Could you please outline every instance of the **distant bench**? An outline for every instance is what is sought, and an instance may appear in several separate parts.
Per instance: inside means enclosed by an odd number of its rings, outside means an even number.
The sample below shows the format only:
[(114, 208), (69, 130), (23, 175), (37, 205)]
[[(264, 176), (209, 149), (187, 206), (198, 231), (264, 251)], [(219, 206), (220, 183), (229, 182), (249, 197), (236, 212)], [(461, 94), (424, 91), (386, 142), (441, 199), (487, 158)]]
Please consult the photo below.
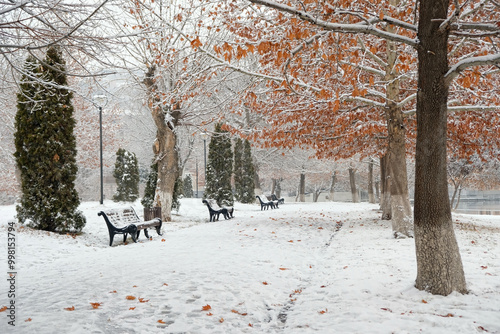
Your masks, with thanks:
[(115, 234), (123, 234), (124, 236), (123, 242), (125, 242), (129, 233), (133, 240), (136, 243), (141, 230), (144, 230), (145, 237), (149, 239), (148, 228), (155, 228), (157, 233), (161, 236), (161, 230), (162, 222), (160, 218), (155, 218), (148, 221), (141, 221), (132, 207), (121, 209), (111, 209), (99, 212), (97, 216), (103, 216), (107, 226), (110, 238), (110, 246), (112, 245)]
[(278, 200), (268, 200), (266, 196), (262, 195), (257, 195), (256, 197), (259, 201), (261, 206), (261, 210), (269, 209), (269, 206), (271, 209), (278, 208), (279, 202)]
[(233, 218), (234, 208), (232, 207), (220, 207), (214, 199), (206, 199), (202, 201), (207, 207), (209, 211), (209, 221), (211, 222), (217, 220), (219, 220), (220, 214), (222, 214), (226, 220), (227, 219)]
[(284, 198), (277, 198), (277, 197), (274, 193), (273, 195), (272, 193), (271, 198), (273, 201), (277, 201), (279, 205), (280, 204), (284, 204)]

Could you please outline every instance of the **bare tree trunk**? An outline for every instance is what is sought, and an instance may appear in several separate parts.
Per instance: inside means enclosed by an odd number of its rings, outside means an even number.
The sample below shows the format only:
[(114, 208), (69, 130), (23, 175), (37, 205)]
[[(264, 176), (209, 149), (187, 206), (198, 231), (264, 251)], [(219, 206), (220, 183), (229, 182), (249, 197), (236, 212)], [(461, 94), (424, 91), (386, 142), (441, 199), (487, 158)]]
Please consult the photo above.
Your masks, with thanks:
[(380, 202), (380, 183), (381, 182), (377, 181), (375, 183), (375, 188), (376, 200), (377, 198)]
[(380, 205), (382, 212), (382, 220), (391, 220), (392, 215), (391, 210), (391, 198), (390, 189), (391, 182), (389, 173), (389, 169), (388, 165), (389, 159), (388, 153), (381, 157), (380, 160), (381, 185)]
[(336, 181), (336, 171), (334, 171), (332, 175), (330, 189), (329, 195), (329, 199), (330, 201), (334, 201), (334, 197), (335, 193), (334, 189)]
[(255, 172), (254, 173), (254, 181), (255, 187), (254, 185), (255, 194), (257, 195), (261, 195), (262, 193), (260, 182), (259, 174), (258, 173), (259, 169), (259, 165), (254, 161)]
[(466, 294), (467, 290), (462, 262), (452, 222), (450, 203), (448, 195), (446, 147), (447, 131), (447, 109), (448, 89), (443, 76), (448, 70), (448, 29), (438, 29), (447, 18), (449, 0), (420, 0), (418, 35), (419, 42), (418, 53), (417, 135), (416, 153), (415, 198), (414, 213), (417, 268), (416, 288), (440, 295), (448, 295), (454, 291)]
[(276, 179), (272, 179), (272, 185), (271, 194), (275, 194), (276, 187), (277, 181)]
[(457, 201), (455, 206), (454, 207), (455, 211), (458, 207), (460, 202), (462, 187), (460, 187), (458, 193)]
[(356, 188), (355, 175), (356, 172), (354, 168), (351, 167), (347, 170), (349, 170), (350, 188), (351, 186), (352, 202), (355, 203), (359, 203), (359, 195)]
[(280, 178), (281, 179), (277, 179), (276, 187), (275, 192), (275, 194), (277, 198), (281, 198), (281, 183), (282, 179)]
[[(153, 119), (157, 128), (157, 136), (154, 147), (154, 152), (156, 156), (156, 161), (158, 165), (158, 176), (157, 187), (155, 197), (156, 205), (161, 206), (162, 218), (163, 221), (171, 221), (171, 211), (172, 201), (175, 183), (179, 173), (179, 158), (176, 143), (177, 140), (174, 128), (178, 123), (180, 116), (179, 105), (170, 106), (170, 110), (166, 110), (162, 107), (158, 97), (157, 88), (154, 82), (155, 67), (149, 67), (144, 82), (148, 90), (149, 98), (149, 103), (152, 113)], [(165, 116), (169, 112), (171, 120), (167, 122)]]
[[(409, 200), (406, 161), (406, 155), (405, 140), (406, 134), (402, 111), (398, 104), (400, 92), (400, 87), (399, 74), (395, 66), (397, 59), (397, 50), (396, 43), (392, 41), (387, 41), (387, 67), (385, 79), (387, 83), (387, 99), (386, 118), (388, 133), (388, 167), (387, 171), (390, 177), (390, 191), (392, 232), (395, 238), (413, 237), (413, 220), (411, 204)], [(391, 33), (395, 33), (395, 27), (391, 25), (387, 25), (387, 31)], [(400, 0), (390, 0), (391, 5), (397, 5)]]
[(300, 202), (305, 202), (305, 173), (301, 173), (300, 175), (299, 190), (299, 198)]
[(373, 188), (373, 159), (370, 159), (369, 165), (368, 184), (368, 193), (369, 203), (375, 203), (375, 198)]

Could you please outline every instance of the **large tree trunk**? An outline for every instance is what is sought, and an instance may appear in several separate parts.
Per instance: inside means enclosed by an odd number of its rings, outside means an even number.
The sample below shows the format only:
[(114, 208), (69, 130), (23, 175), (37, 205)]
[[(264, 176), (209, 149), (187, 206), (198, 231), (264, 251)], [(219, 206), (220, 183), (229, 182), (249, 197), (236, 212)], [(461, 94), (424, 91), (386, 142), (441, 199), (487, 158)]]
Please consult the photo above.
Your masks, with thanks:
[(301, 202), (305, 202), (305, 173), (301, 173), (300, 175), (299, 192), (299, 201)]
[[(390, 191), (392, 232), (395, 238), (413, 237), (413, 221), (411, 204), (409, 200), (407, 176), (405, 138), (406, 134), (403, 117), (403, 113), (397, 103), (399, 101), (400, 89), (399, 73), (395, 68), (398, 54), (395, 42), (387, 41), (387, 61), (388, 65), (386, 70), (387, 94), (387, 98), (386, 119), (388, 131), (388, 167), (387, 171), (390, 177)], [(396, 33), (394, 26), (388, 24), (387, 31), (391, 33)], [(398, 5), (399, 0), (389, 0), (392, 5)]]
[(368, 193), (369, 203), (375, 203), (375, 199), (373, 183), (373, 161), (374, 160), (370, 159), (369, 164), (368, 183)]
[(351, 167), (347, 170), (349, 170), (350, 188), (351, 186), (352, 202), (355, 203), (359, 203), (359, 196), (358, 192), (356, 188), (355, 175), (356, 172), (354, 168)]
[(281, 179), (277, 179), (276, 187), (275, 190), (275, 194), (277, 198), (281, 198), (281, 183), (282, 179), (280, 178)]
[(381, 184), (380, 207), (382, 211), (382, 220), (391, 220), (392, 215), (391, 210), (391, 201), (390, 186), (391, 182), (389, 172), (389, 165), (388, 167), (389, 159), (389, 153), (388, 153), (380, 158), (380, 164)]
[[(171, 221), (171, 211), (172, 201), (175, 183), (179, 173), (179, 158), (176, 143), (177, 139), (173, 128), (177, 126), (180, 116), (180, 111), (178, 105), (171, 106), (169, 110), (164, 109), (159, 99), (154, 77), (155, 73), (155, 67), (149, 67), (144, 82), (148, 90), (149, 98), (149, 103), (152, 113), (153, 119), (157, 128), (157, 136), (154, 147), (154, 151), (158, 167), (158, 178), (155, 196), (156, 205), (161, 206), (162, 218), (163, 221)], [(166, 113), (170, 114), (169, 121), (166, 120)]]
[[(256, 195), (261, 195), (262, 193), (260, 182), (259, 174), (258, 173), (259, 169), (259, 165), (256, 163), (254, 163), (255, 168), (254, 177), (255, 190), (254, 190)], [(257, 202), (257, 199), (256, 200)]]
[(390, 116), (390, 120), (388, 121), (390, 154), (389, 157), (389, 164), (391, 207), (391, 214), (392, 230), (395, 238), (413, 237), (413, 221), (411, 205), (409, 199), (407, 175), (406, 163), (405, 134), (401, 110), (392, 104), (388, 109), (394, 112), (389, 111)]
[(330, 201), (334, 201), (334, 197), (335, 193), (334, 189), (336, 181), (336, 171), (334, 171), (332, 175), (330, 188), (329, 195), (329, 199)]
[(448, 88), (445, 83), (444, 76), (448, 69), (447, 49), (448, 29), (439, 30), (441, 23), (446, 19), (449, 0), (420, 0), (418, 35), (420, 43), (418, 50), (417, 130), (415, 192), (414, 216), (417, 269), (416, 288), (440, 295), (448, 295), (454, 291), (467, 293), (465, 278), (460, 254), (453, 228), (448, 193), (446, 161), (447, 117), (447, 108)]

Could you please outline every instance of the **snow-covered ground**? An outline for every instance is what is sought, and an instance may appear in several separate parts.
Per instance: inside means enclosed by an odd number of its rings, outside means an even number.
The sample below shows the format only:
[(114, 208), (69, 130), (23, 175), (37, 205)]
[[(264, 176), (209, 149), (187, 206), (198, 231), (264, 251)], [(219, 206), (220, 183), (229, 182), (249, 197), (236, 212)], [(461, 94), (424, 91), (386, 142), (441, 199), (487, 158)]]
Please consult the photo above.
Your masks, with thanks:
[[(113, 202), (81, 204), (88, 221), (82, 234), (75, 237), (20, 228), (16, 234), (16, 332), (21, 333), (420, 333), (500, 333), (500, 217), (453, 215), (470, 294), (465, 295), (435, 296), (415, 289), (416, 265), (413, 239), (394, 240), (391, 236), (390, 222), (379, 220), (378, 205), (341, 203), (287, 203), (274, 210), (260, 211), (260, 206), (236, 204), (235, 219), (208, 223), (208, 212), (199, 199), (183, 199), (181, 208), (173, 223), (164, 224), (162, 237), (151, 231), (152, 240), (146, 240), (142, 233), (138, 243), (124, 244), (118, 234), (111, 248), (105, 222), (97, 213), (102, 209), (122, 206)], [(7, 254), (8, 222), (14, 220), (15, 206), (0, 206), (0, 267), (4, 275), (0, 288), (0, 307), (9, 306), (7, 272)], [(9, 309), (0, 313), (0, 334), (13, 331), (8, 322)], [(137, 203), (133, 205), (141, 216), (141, 205)]]

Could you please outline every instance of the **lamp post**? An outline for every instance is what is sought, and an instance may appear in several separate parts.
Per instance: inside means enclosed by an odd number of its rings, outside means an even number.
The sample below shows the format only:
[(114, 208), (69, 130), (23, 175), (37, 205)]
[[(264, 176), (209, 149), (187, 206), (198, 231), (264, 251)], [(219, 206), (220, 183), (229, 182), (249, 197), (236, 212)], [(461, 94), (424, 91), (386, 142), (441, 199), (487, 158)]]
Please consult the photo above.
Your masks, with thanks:
[(98, 108), (99, 112), (100, 137), (100, 203), (102, 206), (104, 197), (103, 192), (103, 151), (102, 130), (102, 110), (103, 106), (105, 106), (107, 101), (107, 97), (104, 95), (97, 95), (93, 97), (93, 99), (95, 104)]
[(206, 141), (208, 137), (208, 135), (206, 132), (202, 132), (201, 135), (201, 137), (204, 143), (204, 180), (203, 197), (205, 197), (206, 183), (206, 172), (207, 168), (206, 155)]
[(203, 138), (204, 146), (204, 165), (205, 173), (204, 171), (205, 179), (205, 185), (206, 183), (206, 171), (207, 167), (206, 156), (206, 141), (208, 137), (208, 134), (206, 132), (202, 132), (201, 135), (202, 140)]

